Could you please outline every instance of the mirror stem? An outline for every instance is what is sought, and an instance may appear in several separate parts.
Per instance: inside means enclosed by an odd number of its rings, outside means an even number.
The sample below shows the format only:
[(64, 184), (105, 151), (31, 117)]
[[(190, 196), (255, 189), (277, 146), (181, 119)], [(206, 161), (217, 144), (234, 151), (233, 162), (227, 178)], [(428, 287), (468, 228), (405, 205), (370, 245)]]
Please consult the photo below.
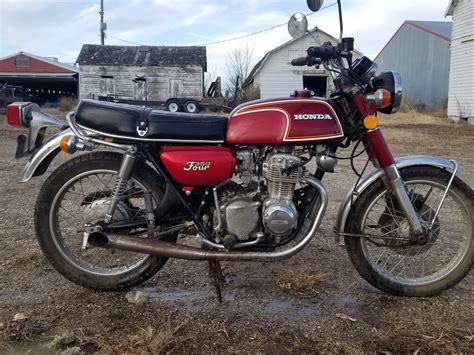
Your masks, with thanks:
[(340, 36), (339, 40), (342, 41), (343, 33), (343, 22), (342, 13), (341, 0), (337, 0), (339, 13), (340, 31)]

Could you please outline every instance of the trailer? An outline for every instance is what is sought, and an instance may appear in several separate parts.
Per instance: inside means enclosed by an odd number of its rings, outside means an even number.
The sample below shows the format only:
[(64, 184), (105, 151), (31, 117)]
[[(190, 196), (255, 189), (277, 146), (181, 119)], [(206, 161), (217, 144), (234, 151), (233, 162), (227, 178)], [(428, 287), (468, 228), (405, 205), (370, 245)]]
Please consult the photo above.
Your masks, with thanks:
[(171, 112), (176, 112), (199, 113), (199, 111), (205, 109), (213, 111), (220, 111), (231, 112), (235, 105), (224, 98), (221, 91), (221, 79), (219, 76), (215, 81), (211, 83), (205, 97), (200, 100), (193, 98), (182, 98), (173, 97), (169, 98), (165, 101), (137, 100), (123, 98), (118, 95), (111, 94), (104, 96), (98, 96), (98, 100), (125, 104), (145, 106), (154, 108), (167, 110)]

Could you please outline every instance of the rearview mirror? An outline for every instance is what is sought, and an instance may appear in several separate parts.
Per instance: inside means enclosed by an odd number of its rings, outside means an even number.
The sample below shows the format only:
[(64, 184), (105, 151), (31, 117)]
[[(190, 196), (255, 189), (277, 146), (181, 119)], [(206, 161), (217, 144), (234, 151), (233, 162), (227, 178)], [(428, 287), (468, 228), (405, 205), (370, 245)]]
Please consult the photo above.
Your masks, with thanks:
[(308, 23), (307, 19), (305, 15), (301, 13), (295, 13), (290, 19), (288, 23), (288, 31), (292, 38), (299, 38), (303, 36), (307, 33), (308, 29)]
[(307, 4), (310, 10), (314, 12), (316, 12), (320, 10), (323, 4), (324, 0), (307, 0)]

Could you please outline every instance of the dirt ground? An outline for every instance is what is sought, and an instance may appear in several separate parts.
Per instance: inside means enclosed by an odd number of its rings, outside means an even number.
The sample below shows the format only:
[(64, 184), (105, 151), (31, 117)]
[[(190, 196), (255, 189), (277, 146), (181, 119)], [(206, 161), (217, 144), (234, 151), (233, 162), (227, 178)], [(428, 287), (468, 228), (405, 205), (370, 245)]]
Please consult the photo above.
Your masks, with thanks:
[[(224, 289), (224, 303), (218, 304), (209, 280), (206, 263), (172, 260), (153, 279), (134, 289), (145, 293), (146, 301), (138, 305), (128, 303), (124, 293), (94, 292), (72, 284), (55, 272), (42, 255), (37, 244), (33, 224), (33, 208), (39, 189), (46, 176), (35, 178), (27, 184), (18, 184), (17, 179), (27, 159), (13, 160), (18, 131), (5, 125), (5, 116), (0, 116), (0, 298), (0, 353), (53, 353), (68, 349), (66, 353), (157, 353), (161, 352), (196, 353), (314, 353), (318, 352), (379, 353), (474, 352), (474, 278), (472, 272), (457, 286), (435, 298), (403, 298), (388, 296), (369, 285), (356, 273), (343, 247), (335, 244), (332, 231), (338, 206), (349, 185), (355, 178), (347, 162), (341, 162), (336, 171), (325, 178), (330, 200), (329, 208), (320, 230), (307, 249), (287, 261), (275, 263), (223, 263), (227, 284)], [(430, 154), (459, 160), (466, 169), (463, 177), (470, 186), (474, 186), (474, 127), (424, 115), (405, 113), (383, 119), (384, 132), (396, 155)]]

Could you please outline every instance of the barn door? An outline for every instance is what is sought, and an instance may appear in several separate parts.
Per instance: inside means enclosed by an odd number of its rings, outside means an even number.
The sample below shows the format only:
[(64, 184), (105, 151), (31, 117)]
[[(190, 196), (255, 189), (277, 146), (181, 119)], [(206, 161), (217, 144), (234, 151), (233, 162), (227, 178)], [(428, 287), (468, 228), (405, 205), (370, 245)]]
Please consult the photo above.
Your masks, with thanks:
[(178, 80), (172, 79), (170, 81), (170, 97), (176, 98), (180, 98), (182, 95), (182, 80)]
[(115, 93), (115, 84), (113, 76), (101, 76), (100, 80), (99, 81), (99, 95), (103, 96), (114, 95)]
[(135, 100), (147, 101), (147, 82), (145, 78), (136, 78), (134, 81), (134, 96)]

